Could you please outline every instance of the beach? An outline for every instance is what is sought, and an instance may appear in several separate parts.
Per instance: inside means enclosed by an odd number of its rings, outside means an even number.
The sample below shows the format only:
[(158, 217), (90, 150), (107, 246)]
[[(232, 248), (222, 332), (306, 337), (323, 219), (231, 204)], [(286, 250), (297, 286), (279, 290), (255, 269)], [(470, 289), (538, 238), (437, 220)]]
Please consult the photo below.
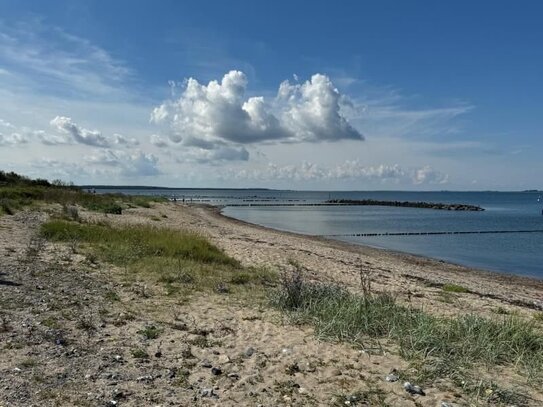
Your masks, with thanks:
[(359, 273), (361, 269), (371, 273), (372, 281), (378, 289), (394, 292), (397, 296), (407, 298), (411, 292), (411, 299), (421, 298), (418, 294), (427, 291), (431, 306), (446, 312), (451, 307), (443, 307), (439, 301), (435, 302), (431, 300), (431, 293), (438, 291), (443, 284), (460, 284), (471, 291), (460, 306), (479, 311), (496, 305), (496, 301), (503, 305), (539, 309), (543, 306), (543, 281), (534, 279), (473, 269), (419, 256), (345, 243), (334, 240), (274, 230), (222, 216), (219, 208), (208, 206), (182, 207), (183, 216), (179, 216), (179, 227), (190, 228), (203, 233), (227, 252), (247, 264), (256, 264), (285, 266), (291, 258), (297, 260), (308, 268), (315, 279), (345, 284), (355, 289), (359, 284)]
[[(4, 324), (0, 364), (0, 406), (37, 405), (165, 405), (269, 406), (390, 405), (394, 406), (499, 405), (488, 402), (473, 405), (473, 397), (444, 378), (423, 386), (425, 396), (408, 394), (399, 381), (389, 382), (384, 379), (395, 369), (409, 373), (412, 366), (400, 356), (395, 345), (385, 340), (363, 346), (319, 340), (310, 326), (293, 324), (276, 311), (267, 307), (264, 300), (254, 302), (250, 292), (240, 297), (214, 292), (202, 292), (186, 297), (169, 293), (164, 285), (143, 275), (129, 275), (125, 269), (91, 259), (72, 244), (39, 241), (39, 250), (32, 250), (38, 228), (50, 215), (46, 212), (25, 211), (0, 218), (0, 251), (3, 257), (0, 291)], [(425, 258), (269, 229), (224, 217), (216, 207), (175, 203), (154, 203), (151, 208), (130, 208), (118, 216), (80, 210), (83, 222), (108, 224), (118, 228), (137, 225), (198, 232), (244, 266), (272, 268), (280, 273), (291, 271), (293, 262), (299, 264), (308, 280), (342, 285), (352, 292), (359, 293), (361, 273), (369, 278), (373, 292), (390, 294), (399, 302), (436, 315), (452, 316), (466, 314), (493, 317), (497, 313), (514, 314), (527, 320), (539, 313), (543, 298), (543, 281), (470, 269)], [(543, 396), (510, 368), (505, 367), (484, 373), (485, 378), (526, 395), (522, 405), (542, 405)], [(444, 287), (462, 287), (449, 293)]]

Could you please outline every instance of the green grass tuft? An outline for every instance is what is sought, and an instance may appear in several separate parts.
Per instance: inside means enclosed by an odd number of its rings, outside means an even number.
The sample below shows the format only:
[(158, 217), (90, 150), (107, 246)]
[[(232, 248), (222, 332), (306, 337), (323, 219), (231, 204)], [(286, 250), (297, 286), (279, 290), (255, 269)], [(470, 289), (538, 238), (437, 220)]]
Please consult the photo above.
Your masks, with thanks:
[(293, 317), (299, 322), (312, 324), (318, 336), (325, 339), (350, 342), (362, 346), (371, 340), (388, 339), (399, 346), (401, 356), (411, 361), (423, 361), (426, 370), (423, 374), (428, 378), (451, 374), (482, 364), (488, 367), (500, 365), (518, 367), (520, 372), (534, 379), (543, 380), (543, 335), (534, 323), (525, 321), (516, 316), (507, 315), (489, 319), (474, 315), (465, 315), (453, 318), (436, 316), (396, 303), (393, 297), (385, 294), (362, 296), (356, 295), (338, 286), (306, 282), (300, 277), (295, 276), (283, 279), (281, 286), (273, 295), (272, 304)]
[(135, 348), (131, 350), (132, 356), (137, 359), (148, 359), (149, 357), (148, 353), (143, 349), (141, 348)]
[(446, 292), (457, 293), (468, 293), (469, 291), (468, 289), (462, 286), (454, 284), (444, 284), (442, 287), (442, 291)]
[(138, 333), (144, 336), (147, 340), (155, 339), (159, 337), (162, 331), (161, 329), (156, 327), (157, 326), (147, 326), (142, 330), (138, 331)]

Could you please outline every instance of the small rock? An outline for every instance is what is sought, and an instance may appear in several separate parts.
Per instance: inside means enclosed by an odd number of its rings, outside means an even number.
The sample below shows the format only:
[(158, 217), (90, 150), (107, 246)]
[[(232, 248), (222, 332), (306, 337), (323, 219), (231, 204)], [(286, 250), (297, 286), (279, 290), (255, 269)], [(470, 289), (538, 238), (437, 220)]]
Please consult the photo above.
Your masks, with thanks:
[(442, 401), (440, 405), (440, 407), (453, 407), (453, 405), (447, 402), (443, 401)]
[(252, 356), (255, 352), (255, 349), (252, 347), (248, 347), (244, 352), (244, 356), (248, 358)]
[(232, 379), (233, 380), (238, 380), (240, 377), (238, 373), (233, 372), (228, 374), (228, 378)]
[(154, 380), (154, 377), (151, 375), (143, 375), (145, 376), (141, 376), (136, 379), (137, 381), (141, 381), (150, 382)]
[(207, 360), (203, 360), (201, 364), (202, 367), (207, 368), (212, 368), (212, 364)]
[(161, 351), (157, 351), (155, 354), (155, 357), (158, 358), (162, 357), (162, 353)]
[(177, 370), (175, 369), (169, 369), (168, 372), (168, 378), (171, 379), (175, 378), (177, 374)]
[(395, 382), (399, 380), (399, 376), (391, 373), (386, 376), (385, 379), (388, 382)]
[(200, 393), (202, 397), (209, 397), (218, 398), (218, 395), (215, 393), (213, 388), (204, 388), (202, 389), (201, 389)]
[(388, 382), (395, 382), (399, 380), (399, 376), (397, 371), (396, 369), (392, 369), (389, 374), (385, 377), (385, 380)]
[(218, 362), (222, 364), (225, 364), (230, 362), (231, 361), (229, 357), (227, 355), (223, 354), (218, 357)]
[(110, 400), (107, 404), (107, 406), (117, 406), (118, 404), (118, 402), (114, 400)]
[(121, 400), (126, 399), (127, 395), (122, 391), (117, 389), (115, 391), (114, 389), (113, 396), (114, 400)]
[(213, 375), (217, 375), (217, 376), (222, 374), (222, 370), (220, 368), (216, 367), (212, 367), (211, 372)]
[(12, 370), (17, 373), (18, 373), (22, 371), (20, 368), (16, 367)]
[(408, 393), (413, 394), (425, 395), (425, 394), (421, 387), (416, 385), (414, 385), (409, 382), (405, 382), (403, 387)]
[(122, 361), (122, 356), (120, 355), (115, 355), (114, 357), (115, 361), (119, 362)]

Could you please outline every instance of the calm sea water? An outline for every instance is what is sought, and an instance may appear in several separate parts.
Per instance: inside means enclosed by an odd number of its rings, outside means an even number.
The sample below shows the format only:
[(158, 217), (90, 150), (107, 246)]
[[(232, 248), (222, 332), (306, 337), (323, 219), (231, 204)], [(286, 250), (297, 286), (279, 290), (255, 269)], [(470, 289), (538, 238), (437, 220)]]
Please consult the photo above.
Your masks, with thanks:
[[(481, 192), (320, 192), (251, 190), (166, 190), (138, 191), (131, 190), (126, 193), (151, 193), (218, 205), (262, 203), (308, 203), (321, 202), (328, 199), (366, 199), (460, 203), (479, 205), (486, 209), (482, 212), (461, 212), (424, 209), (369, 206), (313, 207), (224, 207), (223, 213), (234, 218), (278, 229), (313, 235), (346, 235), (360, 233), (522, 230), (543, 230), (543, 199), (538, 203), (539, 193)], [(480, 234), (413, 236), (376, 236), (372, 237), (338, 236), (333, 238), (350, 242), (422, 255), (474, 267), (496, 271), (543, 278), (543, 233), (511, 233), (507, 234)]]

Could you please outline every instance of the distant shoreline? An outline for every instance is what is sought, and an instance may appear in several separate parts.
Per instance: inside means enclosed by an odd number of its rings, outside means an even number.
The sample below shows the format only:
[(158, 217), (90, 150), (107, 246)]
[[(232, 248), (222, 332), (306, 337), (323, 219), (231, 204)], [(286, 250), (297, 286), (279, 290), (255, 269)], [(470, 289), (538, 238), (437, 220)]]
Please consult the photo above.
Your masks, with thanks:
[(174, 190), (185, 191), (189, 190), (202, 191), (208, 190), (213, 191), (221, 190), (234, 191), (245, 191), (252, 190), (259, 191), (282, 192), (316, 192), (345, 193), (360, 192), (365, 193), (384, 192), (397, 193), (395, 192), (408, 193), (543, 193), (543, 190), (532, 189), (526, 190), (439, 190), (353, 190), (328, 190), (324, 189), (320, 190), (286, 189), (282, 189), (255, 187), (236, 188), (228, 187), (173, 187), (151, 186), (137, 186), (115, 185), (77, 185), (77, 187), (84, 189), (113, 190), (117, 189), (124, 190)]

